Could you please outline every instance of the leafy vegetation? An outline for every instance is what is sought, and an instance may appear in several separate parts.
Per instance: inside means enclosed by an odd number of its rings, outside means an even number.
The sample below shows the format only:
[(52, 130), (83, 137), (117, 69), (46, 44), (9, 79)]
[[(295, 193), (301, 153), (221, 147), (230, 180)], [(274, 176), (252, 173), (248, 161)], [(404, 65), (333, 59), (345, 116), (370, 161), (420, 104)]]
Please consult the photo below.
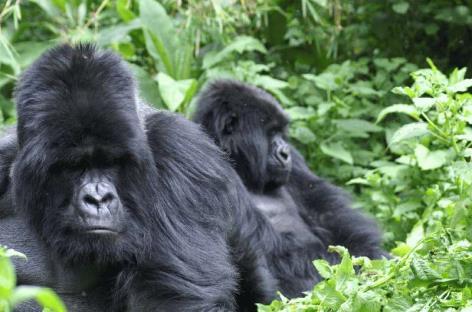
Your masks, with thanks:
[(0, 246), (0, 311), (8, 312), (13, 311), (14, 308), (23, 302), (29, 300), (36, 300), (39, 305), (43, 307), (45, 312), (61, 312), (66, 311), (65, 306), (57, 295), (51, 289), (32, 286), (22, 286), (16, 287), (16, 278), (14, 268), (12, 263), (9, 257), (18, 257), (23, 258), (26, 262), (26, 256), (18, 252)]
[(297, 0), (213, 0), (209, 1), (135, 0), (36, 0), (24, 1), (6, 0), (0, 6), (0, 121), (5, 125), (16, 121), (12, 95), (16, 78), (40, 53), (60, 42), (94, 41), (101, 46), (115, 50), (128, 61), (137, 78), (143, 98), (154, 106), (188, 115), (192, 114), (195, 95), (207, 81), (216, 77), (233, 77), (266, 89), (279, 99), (292, 118), (290, 134), (295, 145), (303, 153), (314, 172), (350, 190), (357, 204), (378, 219), (384, 232), (385, 247), (395, 256), (392, 260), (371, 260), (352, 257), (341, 247), (333, 247), (333, 252), (341, 253), (343, 261), (338, 266), (330, 266), (320, 259), (314, 264), (326, 279), (304, 298), (290, 300), (282, 299), (259, 309), (268, 311), (472, 311), (472, 218), (471, 214), (472, 174), (472, 100), (468, 89), (471, 85), (465, 67), (472, 68), (472, 4), (470, 0), (434, 1), (387, 0), (383, 1)]
[[(409, 87), (397, 87), (392, 91), (405, 97), (405, 104), (394, 104), (382, 110), (378, 116), (377, 122), (390, 118), (390, 114), (406, 114), (410, 120), (387, 134), (388, 158), (378, 162), (361, 178), (355, 178), (349, 183), (363, 185), (365, 194), (372, 201), (373, 213), (379, 217), (388, 233), (396, 237), (406, 233), (406, 237), (390, 251), (397, 257), (391, 260), (370, 260), (366, 258), (352, 258), (344, 247), (333, 247), (331, 251), (340, 253), (342, 260), (339, 265), (331, 266), (324, 260), (315, 260), (314, 265), (326, 280), (318, 284), (306, 297), (289, 301), (284, 298), (265, 307), (261, 306), (260, 311), (441, 311), (472, 311), (472, 224), (471, 199), (472, 187), (471, 148), (472, 144), (471, 129), (468, 124), (472, 115), (472, 94), (463, 92), (472, 85), (472, 79), (464, 79), (466, 69), (454, 70), (448, 78), (440, 72), (430, 60), (431, 68), (412, 72), (414, 83)], [(366, 124), (362, 128), (368, 130), (372, 128)], [(359, 274), (354, 273), (357, 267)]]

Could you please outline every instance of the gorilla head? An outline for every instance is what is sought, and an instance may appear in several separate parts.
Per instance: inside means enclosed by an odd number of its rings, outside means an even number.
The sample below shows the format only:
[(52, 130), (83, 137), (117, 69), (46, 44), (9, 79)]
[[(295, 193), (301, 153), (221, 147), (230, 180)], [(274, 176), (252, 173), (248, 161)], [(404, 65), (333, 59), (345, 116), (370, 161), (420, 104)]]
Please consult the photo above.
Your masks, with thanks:
[(270, 190), (286, 183), (289, 177), (292, 165), (290, 146), (287, 142), (286, 136), (289, 120), (277, 101), (269, 94), (261, 89), (230, 80), (221, 80), (212, 84), (200, 95), (194, 121), (201, 124), (215, 140), (218, 145), (229, 154), (234, 163), (236, 169), (249, 190), (256, 192)]
[(18, 209), (26, 215), (43, 240), (64, 260), (76, 262), (84, 261), (105, 262), (121, 260), (140, 249), (134, 237), (140, 235), (147, 212), (144, 203), (148, 201), (154, 162), (136, 111), (133, 79), (118, 57), (111, 53), (97, 52), (90, 44), (76, 47), (62, 46), (45, 53), (23, 76), (17, 87), (16, 96), (18, 115), (18, 124), (17, 128), (19, 149), (13, 174), (13, 194)]

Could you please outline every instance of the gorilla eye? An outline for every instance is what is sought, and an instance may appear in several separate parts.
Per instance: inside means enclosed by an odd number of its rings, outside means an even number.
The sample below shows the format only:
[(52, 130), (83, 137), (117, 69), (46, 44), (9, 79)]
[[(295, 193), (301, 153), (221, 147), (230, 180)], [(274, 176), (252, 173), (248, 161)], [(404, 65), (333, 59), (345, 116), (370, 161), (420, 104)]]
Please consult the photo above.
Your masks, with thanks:
[(223, 131), (224, 134), (227, 135), (232, 134), (234, 131), (237, 125), (238, 121), (238, 119), (236, 115), (231, 115), (226, 121)]

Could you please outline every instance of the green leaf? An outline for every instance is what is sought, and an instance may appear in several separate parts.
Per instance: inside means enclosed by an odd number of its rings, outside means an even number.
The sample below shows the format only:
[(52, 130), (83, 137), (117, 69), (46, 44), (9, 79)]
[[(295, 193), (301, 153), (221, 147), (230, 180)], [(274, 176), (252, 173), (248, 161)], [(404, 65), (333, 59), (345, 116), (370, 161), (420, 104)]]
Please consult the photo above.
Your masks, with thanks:
[(405, 140), (413, 138), (422, 136), (428, 134), (429, 132), (427, 123), (423, 122), (415, 122), (417, 123), (412, 123), (405, 125), (401, 127), (397, 130), (395, 132), (392, 136), (390, 140), (390, 144), (395, 144)]
[(128, 64), (137, 80), (139, 86), (138, 90), (139, 92), (139, 96), (147, 103), (151, 104), (155, 107), (160, 108), (164, 108), (161, 98), (159, 90), (159, 86), (157, 82), (142, 68), (134, 64)]
[(466, 79), (452, 85), (447, 88), (448, 91), (456, 93), (457, 92), (465, 92), (469, 88), (472, 86), (472, 79)]
[(303, 144), (307, 145), (308, 144), (315, 143), (316, 141), (316, 135), (308, 128), (304, 126), (299, 126), (294, 128), (291, 132), (291, 136)]
[(327, 155), (341, 160), (347, 163), (352, 165), (353, 163), (353, 159), (351, 153), (344, 148), (341, 143), (337, 142), (339, 143), (334, 143), (330, 144), (322, 143), (320, 147), (322, 152)]
[(315, 113), (313, 109), (314, 108), (308, 107), (295, 106), (293, 107), (287, 108), (285, 111), (289, 116), (292, 121), (301, 120), (306, 120), (311, 118), (315, 116)]
[(62, 301), (55, 293), (55, 292), (48, 288), (37, 287), (33, 286), (20, 286), (15, 289), (12, 298), (12, 302), (13, 306), (15, 306), (22, 302), (33, 299), (35, 299), (43, 308), (48, 309), (53, 312), (67, 312), (66, 308)]
[(4, 254), (0, 256), (0, 298), (4, 297), (8, 298), (11, 292), (16, 284), (16, 278), (14, 268), (9, 258)]
[(325, 260), (323, 259), (317, 259), (319, 260), (314, 260), (313, 263), (316, 269), (321, 276), (326, 279), (331, 277), (333, 272), (331, 268), (329, 263)]
[(413, 248), (423, 239), (424, 235), (424, 230), (423, 223), (420, 221), (416, 223), (416, 224), (407, 236), (406, 240), (406, 244), (410, 247)]
[(414, 257), (412, 260), (410, 266), (415, 277), (421, 280), (426, 281), (430, 281), (441, 278), (438, 272), (432, 268), (430, 263), (429, 263), (423, 259)]
[(341, 291), (345, 288), (348, 280), (355, 276), (355, 272), (353, 266), (351, 257), (347, 249), (341, 246), (330, 246), (328, 251), (335, 251), (339, 253), (342, 257), (341, 261), (336, 267), (335, 277), (336, 283), (336, 290)]
[(408, 11), (409, 7), (409, 3), (404, 1), (400, 2), (398, 2), (392, 5), (392, 7), (393, 11), (399, 14), (404, 14)]
[(146, 47), (150, 55), (158, 61), (158, 70), (164, 72), (175, 79), (182, 79), (190, 77), (191, 67), (193, 60), (193, 45), (187, 40), (187, 33), (183, 30), (178, 33), (171, 18), (167, 14), (165, 10), (159, 2), (151, 0), (140, 0), (140, 18), (143, 28)]
[(197, 83), (195, 79), (190, 79), (177, 81), (172, 78), (164, 73), (159, 73), (157, 76), (157, 81), (159, 85), (159, 89), (161, 96), (165, 103), (168, 109), (173, 112), (177, 111), (185, 101), (190, 99), (195, 92)]
[(122, 19), (126, 22), (127, 22), (135, 18), (136, 17), (134, 13), (128, 8), (128, 5), (129, 1), (127, 0), (117, 0), (116, 4), (116, 8), (118, 13)]
[(383, 120), (388, 114), (395, 113), (401, 113), (406, 114), (416, 119), (419, 115), (415, 107), (411, 105), (403, 104), (395, 104), (393, 105), (388, 107), (382, 110), (379, 114), (377, 118), (377, 123)]
[(203, 69), (208, 69), (221, 62), (227, 58), (235, 52), (240, 54), (247, 51), (257, 51), (263, 53), (267, 53), (267, 51), (263, 44), (257, 39), (253, 37), (247, 36), (239, 36), (234, 39), (234, 41), (218, 53), (210, 53), (205, 56), (203, 62)]
[(415, 149), (415, 156), (418, 162), (419, 167), (423, 170), (431, 170), (439, 168), (443, 166), (447, 162), (449, 153), (448, 151), (440, 150), (431, 152), (430, 150), (421, 144), (418, 144)]
[(334, 91), (332, 90), (337, 90), (341, 86), (337, 84), (335, 75), (329, 72), (325, 72), (319, 75), (308, 74), (304, 74), (303, 77), (308, 80), (313, 81), (317, 87), (323, 90)]
[(356, 119), (352, 118), (354, 119), (340, 119), (334, 120), (334, 122), (337, 126), (339, 128), (347, 132), (378, 132), (382, 131), (382, 128), (368, 121), (360, 119)]
[(114, 25), (110, 27), (101, 29), (98, 34), (97, 42), (100, 46), (104, 46), (109, 45), (113, 43), (118, 43), (124, 41), (130, 31), (137, 29), (141, 27), (141, 19), (136, 19), (128, 24), (122, 24)]
[(425, 112), (429, 110), (435, 105), (437, 99), (433, 98), (417, 97), (419, 98), (413, 98), (412, 100), (414, 104), (420, 111)]

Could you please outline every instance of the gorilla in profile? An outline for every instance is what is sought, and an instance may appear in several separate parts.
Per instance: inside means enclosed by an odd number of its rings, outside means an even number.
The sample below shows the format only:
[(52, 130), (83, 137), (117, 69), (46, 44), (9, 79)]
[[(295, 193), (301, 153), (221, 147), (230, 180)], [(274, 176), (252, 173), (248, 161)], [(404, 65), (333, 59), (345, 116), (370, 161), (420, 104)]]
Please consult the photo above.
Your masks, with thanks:
[(299, 296), (303, 291), (310, 290), (320, 277), (312, 265), (312, 260), (322, 258), (334, 263), (337, 257), (327, 252), (328, 245), (342, 245), (348, 248), (353, 255), (378, 258), (386, 254), (382, 251), (380, 234), (374, 222), (357, 211), (350, 208), (350, 203), (344, 192), (313, 174), (309, 169), (301, 155), (288, 143), (286, 134), (289, 120), (279, 103), (265, 91), (242, 83), (230, 80), (220, 80), (212, 83), (199, 96), (194, 121), (201, 124), (206, 131), (229, 157), (231, 162), (247, 188), (252, 193), (252, 198), (258, 209), (269, 219), (276, 229), (284, 238), (284, 243), (271, 252), (269, 265), (280, 282), (282, 294), (291, 297)]
[[(43, 271), (39, 280), (32, 263), (19, 271), (19, 280), (50, 286), (70, 296), (76, 310), (151, 311), (228, 311), (254, 309), (254, 302), (267, 302), (275, 295), (276, 283), (268, 269), (265, 249), (278, 239), (269, 222), (254, 208), (238, 176), (220, 154), (219, 150), (196, 125), (179, 116), (164, 112), (138, 114), (133, 78), (119, 57), (109, 52), (97, 51), (92, 45), (64, 46), (47, 51), (22, 76), (16, 89), (16, 101), (18, 113), (17, 143), (14, 135), (0, 146), (2, 182), (0, 186), (12, 200), (0, 215), (0, 242), (24, 252), (23, 248), (40, 253), (38, 261)], [(96, 294), (97, 300), (106, 302), (96, 307), (80, 306), (82, 292)], [(24, 241), (30, 236), (37, 241)]]

